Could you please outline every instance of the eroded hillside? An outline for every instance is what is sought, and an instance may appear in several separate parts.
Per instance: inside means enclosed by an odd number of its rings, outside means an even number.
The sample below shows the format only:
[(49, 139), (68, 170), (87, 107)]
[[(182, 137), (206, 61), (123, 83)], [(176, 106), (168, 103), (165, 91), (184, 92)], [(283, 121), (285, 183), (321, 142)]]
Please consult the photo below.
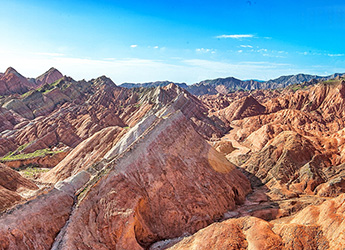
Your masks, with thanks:
[[(0, 114), (0, 190), (0, 248), (5, 249), (245, 249), (341, 249), (345, 247), (342, 233), (344, 229), (343, 216), (345, 181), (345, 138), (345, 80), (340, 77), (330, 80), (317, 80), (276, 90), (239, 91), (225, 94), (194, 96), (184, 89), (172, 83), (154, 88), (121, 88), (104, 76), (88, 81), (76, 81), (53, 68), (36, 79), (27, 79), (11, 68), (2, 75), (2, 91)], [(9, 88), (11, 78), (17, 78), (18, 87)]]

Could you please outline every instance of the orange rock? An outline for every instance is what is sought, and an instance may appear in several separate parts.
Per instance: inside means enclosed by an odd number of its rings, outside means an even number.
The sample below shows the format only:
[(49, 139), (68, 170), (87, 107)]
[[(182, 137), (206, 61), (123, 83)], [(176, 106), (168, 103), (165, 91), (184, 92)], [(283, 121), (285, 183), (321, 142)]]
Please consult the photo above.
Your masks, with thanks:
[(249, 183), (241, 173), (219, 153), (216, 151), (197, 134), (180, 111), (165, 118), (157, 118), (154, 127), (150, 126), (132, 145), (113, 159), (97, 179), (94, 185), (90, 187), (73, 213), (63, 238), (59, 244), (64, 248), (83, 248), (88, 245), (98, 249), (121, 248), (140, 249), (151, 244), (159, 239), (180, 236), (186, 233), (192, 233), (221, 218), (226, 211), (234, 209), (236, 205), (244, 201), (244, 197), (250, 190)]
[(0, 212), (12, 206), (23, 198), (18, 194), (22, 191), (29, 190), (35, 190), (39, 188), (31, 181), (23, 177), (17, 172), (8, 167), (1, 163), (0, 164), (0, 194), (1, 192), (0, 201)]

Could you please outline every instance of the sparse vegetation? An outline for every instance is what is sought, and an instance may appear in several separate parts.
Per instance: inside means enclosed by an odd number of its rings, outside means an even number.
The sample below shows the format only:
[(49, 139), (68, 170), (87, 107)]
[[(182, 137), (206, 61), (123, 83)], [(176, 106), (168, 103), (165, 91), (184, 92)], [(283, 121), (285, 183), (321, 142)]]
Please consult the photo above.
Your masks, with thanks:
[(323, 82), (323, 83), (328, 85), (332, 85), (340, 83), (339, 82), (339, 80), (335, 79), (331, 79), (329, 80)]
[(65, 81), (62, 78), (50, 84), (46, 84), (37, 89), (37, 91), (38, 91), (44, 94), (44, 93), (48, 93), (54, 89), (56, 88), (54, 87), (62, 87), (62, 89), (64, 89), (70, 86), (67, 84), (69, 86), (64, 86)]
[(34, 92), (36, 90), (31, 90), (21, 95), (22, 98), (24, 98), (28, 96)]
[(63, 151), (53, 151), (49, 149), (43, 149), (39, 150), (36, 150), (36, 151), (32, 153), (22, 154), (16, 154), (17, 150), (15, 152), (11, 152), (6, 155), (2, 158), (0, 158), (0, 161), (4, 162), (5, 161), (21, 160), (33, 158), (38, 157), (43, 157), (47, 155), (54, 155), (54, 154), (62, 152)]
[(28, 167), (25, 169), (20, 171), (20, 172), (23, 177), (31, 179), (37, 177), (39, 174), (44, 173), (49, 171), (49, 169), (45, 168), (32, 167)]

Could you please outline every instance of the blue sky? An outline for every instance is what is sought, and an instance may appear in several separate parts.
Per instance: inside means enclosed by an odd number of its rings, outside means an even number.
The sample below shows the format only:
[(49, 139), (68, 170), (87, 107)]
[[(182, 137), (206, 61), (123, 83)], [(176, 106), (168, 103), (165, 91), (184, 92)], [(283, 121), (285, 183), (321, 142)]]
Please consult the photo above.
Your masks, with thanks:
[(259, 79), (266, 80), (283, 75), (303, 73), (326, 75), (345, 71), (345, 3), (341, 1), (302, 0), (294, 1), (229, 0), (199, 1), (179, 0), (169, 1), (131, 1), (101, 0), (97, 1), (35, 0), (1, 0), (0, 25), (2, 32), (0, 43), (0, 72), (4, 72), (8, 66), (12, 66), (25, 76), (35, 77), (53, 66), (59, 69), (62, 73), (77, 79), (89, 79), (104, 75), (111, 77), (116, 83), (129, 82), (143, 82), (160, 80), (193, 83), (206, 79), (231, 76), (243, 79)]

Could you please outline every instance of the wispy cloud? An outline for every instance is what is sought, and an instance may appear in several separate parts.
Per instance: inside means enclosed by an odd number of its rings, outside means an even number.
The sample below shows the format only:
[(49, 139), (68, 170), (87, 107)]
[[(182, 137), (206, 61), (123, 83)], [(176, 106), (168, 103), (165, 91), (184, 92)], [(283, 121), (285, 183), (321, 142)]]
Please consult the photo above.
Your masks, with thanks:
[(309, 52), (307, 51), (303, 51), (305, 52), (297, 52), (297, 54), (308, 56), (320, 56), (337, 57), (341, 57), (345, 56), (345, 54), (339, 53), (330, 53), (326, 51), (313, 52), (309, 51)]
[(35, 52), (32, 54), (45, 56), (58, 57), (64, 56), (66, 55), (61, 53), (57, 53), (41, 52)]
[(229, 38), (236, 39), (251, 38), (255, 36), (251, 34), (239, 34), (225, 35), (226, 34), (222, 35), (216, 36), (216, 38)]
[(240, 47), (245, 48), (253, 48), (253, 46), (249, 45), (240, 45)]
[(160, 47), (158, 46), (154, 46), (154, 49), (158, 49)]
[(298, 73), (301, 69), (290, 64), (280, 63), (275, 63), (266, 61), (250, 62), (240, 62), (236, 63), (224, 62), (208, 60), (193, 59), (183, 61), (187, 66), (188, 68), (193, 67), (193, 70), (190, 72), (198, 72), (198, 79), (201, 80), (215, 78), (220, 77), (224, 77), (233, 76), (240, 79), (246, 79), (250, 78), (267, 80), (273, 77), (277, 77), (281, 75)]
[(341, 57), (345, 55), (343, 54), (327, 54), (328, 56), (333, 57)]
[(198, 47), (195, 51), (199, 53), (210, 53), (214, 54), (217, 52), (213, 49), (199, 48)]
[(131, 48), (135, 48), (139, 46), (137, 45), (130, 45)]

